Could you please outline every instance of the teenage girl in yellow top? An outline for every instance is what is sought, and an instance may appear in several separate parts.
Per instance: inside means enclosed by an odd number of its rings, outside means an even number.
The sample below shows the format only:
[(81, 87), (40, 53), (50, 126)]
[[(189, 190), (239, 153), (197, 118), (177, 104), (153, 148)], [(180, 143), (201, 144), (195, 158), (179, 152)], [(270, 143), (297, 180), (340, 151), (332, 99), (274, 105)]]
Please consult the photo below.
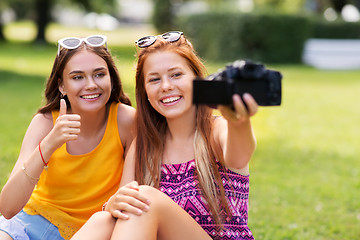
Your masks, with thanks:
[(130, 101), (123, 91), (117, 69), (107, 48), (105, 36), (97, 35), (83, 39), (75, 38), (67, 38), (59, 40), (59, 49), (45, 91), (46, 105), (39, 109), (30, 124), (24, 138), (18, 159), (11, 174), (0, 195), (0, 211), (3, 216), (0, 219), (0, 239), (69, 239), (86, 221), (93, 213), (100, 211), (104, 202), (115, 193), (118, 188), (122, 173), (124, 157), (134, 136), (132, 131), (135, 113)]

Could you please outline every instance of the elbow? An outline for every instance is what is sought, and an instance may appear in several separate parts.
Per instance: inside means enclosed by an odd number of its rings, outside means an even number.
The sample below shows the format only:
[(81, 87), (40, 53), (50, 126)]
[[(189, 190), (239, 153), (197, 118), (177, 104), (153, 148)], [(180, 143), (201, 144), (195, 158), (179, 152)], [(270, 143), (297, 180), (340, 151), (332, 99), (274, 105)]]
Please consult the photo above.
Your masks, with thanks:
[(1, 214), (4, 218), (9, 220), (10, 219), (15, 216), (18, 212), (13, 209), (9, 206), (5, 204), (4, 203), (1, 199), (0, 202), (0, 212)]
[(17, 214), (12, 214), (11, 211), (7, 211), (6, 209), (0, 208), (0, 212), (3, 217), (8, 220), (15, 216)]
[(5, 207), (5, 209), (1, 207), (0, 208), (0, 212), (4, 218), (8, 220), (15, 216), (17, 213), (17, 212), (7, 210)]
[(5, 219), (9, 220), (16, 215), (6, 215), (2, 213), (2, 215)]

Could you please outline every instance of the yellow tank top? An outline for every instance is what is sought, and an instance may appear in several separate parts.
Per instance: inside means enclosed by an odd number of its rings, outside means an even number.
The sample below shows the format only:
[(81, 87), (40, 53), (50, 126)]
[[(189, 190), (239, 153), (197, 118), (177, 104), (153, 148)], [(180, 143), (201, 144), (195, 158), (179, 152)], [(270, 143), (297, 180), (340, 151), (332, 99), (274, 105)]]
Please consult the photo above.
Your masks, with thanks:
[[(118, 189), (122, 173), (124, 160), (123, 155), (124, 150), (118, 133), (117, 116), (118, 103), (112, 103), (110, 109), (106, 129), (103, 137), (101, 141), (95, 149), (88, 153), (83, 155), (71, 155), (67, 152), (65, 144), (54, 152), (49, 161), (48, 170), (43, 170), (38, 183), (24, 209), (25, 212), (32, 215), (36, 214), (40, 214), (56, 226), (57, 226), (61, 235), (65, 239), (70, 239), (75, 232), (88, 220), (93, 213), (101, 210), (102, 206)], [(54, 122), (58, 116), (58, 111), (52, 112)]]

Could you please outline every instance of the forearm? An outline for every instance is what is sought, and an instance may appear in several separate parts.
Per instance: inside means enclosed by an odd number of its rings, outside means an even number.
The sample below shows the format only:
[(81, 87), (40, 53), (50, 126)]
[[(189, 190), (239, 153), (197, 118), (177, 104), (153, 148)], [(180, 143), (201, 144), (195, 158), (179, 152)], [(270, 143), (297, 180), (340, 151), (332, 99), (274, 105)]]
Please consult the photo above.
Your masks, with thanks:
[(254, 133), (251, 125), (250, 118), (239, 125), (228, 124), (228, 128), (227, 143), (225, 151), (225, 161), (227, 166), (232, 168), (239, 169), (244, 168), (248, 164), (255, 149), (256, 145), (256, 141)]
[[(29, 199), (37, 183), (44, 168), (44, 163), (40, 154), (38, 147), (37, 146), (31, 154), (29, 158), (24, 161), (19, 158), (9, 179), (3, 188), (0, 197), (0, 211), (5, 218), (10, 218), (17, 214), (25, 206)], [(44, 159), (46, 162), (50, 158), (48, 153), (44, 148), (45, 152), (43, 154)]]

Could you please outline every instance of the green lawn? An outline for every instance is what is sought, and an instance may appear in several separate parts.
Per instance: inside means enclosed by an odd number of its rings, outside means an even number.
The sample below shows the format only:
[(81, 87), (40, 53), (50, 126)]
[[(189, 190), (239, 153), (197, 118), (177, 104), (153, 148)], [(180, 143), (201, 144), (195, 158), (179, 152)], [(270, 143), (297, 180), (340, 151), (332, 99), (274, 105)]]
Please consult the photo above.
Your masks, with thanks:
[[(294, 239), (328, 240), (333, 239), (360, 239), (360, 162), (358, 158), (360, 143), (360, 106), (360, 71), (322, 71), (303, 66), (278, 66), (268, 66), (283, 72), (283, 104), (279, 107), (262, 107), (253, 119), (253, 123), (258, 142), (257, 149), (251, 163), (251, 193), (249, 207), (249, 225), (257, 239), (281, 240)], [(50, 71), (57, 48), (55, 44), (47, 46), (34, 46), (27, 43), (25, 38), (15, 43), (0, 43), (0, 107), (1, 111), (0, 124), (0, 186), (4, 185), (17, 157), (23, 136), (32, 116), (41, 104), (44, 83)], [(138, 37), (135, 30), (124, 29), (111, 33), (114, 42), (109, 40), (109, 47), (117, 59), (117, 64), (126, 90), (134, 101), (134, 57), (135, 49), (132, 44), (135, 39), (146, 34), (144, 28)], [(51, 41), (55, 42), (56, 36), (63, 37), (66, 31), (79, 37), (79, 29), (67, 30), (55, 25), (49, 31)], [(210, 74), (226, 63), (207, 63)], [(16, 40), (16, 31), (7, 27), (6, 32)], [(30, 27), (25, 24), (11, 26), (15, 28)], [(83, 30), (84, 35), (93, 32)]]

